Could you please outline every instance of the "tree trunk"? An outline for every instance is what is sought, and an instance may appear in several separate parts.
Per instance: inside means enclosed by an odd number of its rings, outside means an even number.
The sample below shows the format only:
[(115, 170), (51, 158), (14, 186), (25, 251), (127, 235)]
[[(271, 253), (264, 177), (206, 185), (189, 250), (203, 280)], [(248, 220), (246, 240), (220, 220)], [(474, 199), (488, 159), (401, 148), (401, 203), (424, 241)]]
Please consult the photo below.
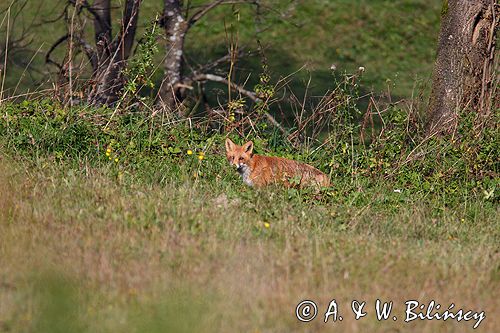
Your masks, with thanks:
[(110, 0), (95, 0), (92, 7), (94, 12), (94, 23), (95, 39), (98, 49), (100, 55), (104, 53), (107, 48), (103, 46), (109, 46), (111, 42), (112, 38), (111, 15)]
[(498, 0), (445, 0), (443, 6), (441, 27), (437, 49), (437, 57), (434, 70), (432, 88), (429, 105), (428, 133), (452, 132), (457, 123), (458, 113), (465, 110), (477, 112), (482, 115), (488, 115), (491, 111), (495, 91), (494, 80), (495, 34), (497, 30), (499, 19)]
[(119, 35), (112, 41), (112, 35), (110, 5), (111, 0), (96, 0), (92, 6), (92, 11), (94, 18), (94, 22), (96, 49), (96, 59), (95, 66), (92, 78), (94, 85), (88, 97), (89, 103), (93, 105), (109, 105), (115, 103), (118, 99), (124, 83), (123, 79), (122, 72), (130, 55), (134, 41), (137, 25), (141, 0), (126, 0), (123, 12), (123, 16)]
[[(209, 1), (204, 5), (193, 6), (199, 8), (191, 15), (186, 14), (190, 10), (188, 1), (185, 17), (183, 14), (183, 0), (164, 0), (164, 10), (161, 23), (164, 28), (167, 39), (166, 46), (167, 50), (164, 63), (165, 74), (157, 96), (156, 105), (170, 113), (175, 112), (182, 117), (183, 113), (181, 105), (187, 94), (187, 89), (193, 89), (189, 84), (193, 82), (193, 77), (201, 74), (194, 71), (191, 76), (186, 77), (183, 68), (184, 42), (189, 29), (209, 12), (220, 5), (228, 4), (241, 3), (256, 4), (257, 0), (242, 0), (238, 1), (226, 0), (215, 0)], [(230, 57), (224, 57), (203, 67), (200, 72), (216, 66), (222, 62), (222, 60), (226, 61)]]
[(165, 71), (165, 75), (160, 88), (157, 103), (169, 112), (175, 111), (178, 107), (178, 103), (183, 99), (183, 95), (181, 86), (182, 82), (182, 74), (184, 41), (188, 28), (188, 23), (182, 14), (182, 4), (180, 0), (165, 0), (164, 5), (164, 11), (162, 21), (165, 31), (167, 39), (167, 52), (164, 63)]

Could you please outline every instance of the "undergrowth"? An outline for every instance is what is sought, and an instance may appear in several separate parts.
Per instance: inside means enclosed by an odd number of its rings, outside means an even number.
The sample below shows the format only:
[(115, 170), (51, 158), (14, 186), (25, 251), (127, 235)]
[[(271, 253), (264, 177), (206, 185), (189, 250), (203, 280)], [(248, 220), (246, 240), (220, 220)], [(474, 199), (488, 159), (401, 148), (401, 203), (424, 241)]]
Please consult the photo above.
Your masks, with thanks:
[[(235, 117), (214, 125), (214, 119), (172, 117), (124, 100), (121, 108), (65, 107), (49, 97), (1, 104), (0, 108), (0, 262), (0, 330), (45, 332), (62, 331), (88, 332), (142, 331), (175, 332), (294, 331), (329, 328), (320, 319), (305, 328), (293, 315), (293, 308), (306, 296), (327, 304), (333, 296), (344, 305), (357, 294), (369, 300), (385, 297), (398, 304), (424, 290), (433, 300), (483, 308), (489, 314), (497, 307), (499, 222), (498, 217), (498, 121), (494, 118), (482, 127), (475, 117), (465, 112), (453, 137), (426, 136), (418, 116), (400, 104), (379, 104), (363, 113), (356, 102), (357, 77), (346, 75), (309, 111), (302, 113), (296, 102), (295, 126), (282, 131), (267, 122), (272, 99), (252, 107), (241, 97)], [(257, 153), (282, 156), (308, 162), (331, 176), (332, 186), (321, 190), (275, 187), (256, 189), (246, 186), (225, 159), (224, 141), (227, 136), (239, 143), (252, 139)], [(356, 321), (347, 317), (344, 323), (370, 332), (417, 329), (399, 322)], [(422, 332), (450, 331), (446, 327), (430, 324)], [(492, 316), (483, 325), (487, 329), (497, 326), (498, 320)], [(221, 113), (230, 116), (230, 107), (221, 105)]]
[[(168, 180), (196, 179), (206, 182), (216, 182), (222, 179), (235, 183), (239, 182), (226, 164), (223, 148), (226, 133), (209, 129), (189, 119), (172, 123), (160, 115), (153, 116), (140, 110), (117, 114), (111, 108), (91, 109), (84, 107), (65, 108), (49, 99), (42, 99), (1, 106), (0, 134), (3, 151), (11, 156), (26, 159), (41, 157), (77, 169), (84, 166), (103, 168), (120, 182), (140, 181), (163, 184)], [(445, 196), (450, 202), (460, 202), (465, 196), (493, 202), (498, 201), (498, 148), (500, 141), (497, 126), (486, 126), (479, 132), (469, 129), (475, 124), (472, 116), (464, 116), (454, 137), (450, 139), (442, 137), (427, 137), (408, 128), (416, 128), (411, 114), (397, 106), (390, 106), (384, 114), (384, 124), (372, 142), (364, 143), (359, 138), (360, 125), (356, 117), (338, 115), (332, 118), (329, 132), (316, 142), (296, 145), (287, 140), (287, 136), (269, 127), (262, 127), (243, 138), (233, 132), (228, 135), (238, 142), (253, 138), (257, 153), (283, 156), (311, 163), (332, 177), (333, 186), (323, 190), (323, 199), (334, 198), (346, 188), (355, 189), (357, 185), (370, 186), (381, 183), (389, 184), (396, 189), (409, 192), (423, 199), (430, 195)], [(338, 108), (337, 112), (352, 113), (352, 108)]]

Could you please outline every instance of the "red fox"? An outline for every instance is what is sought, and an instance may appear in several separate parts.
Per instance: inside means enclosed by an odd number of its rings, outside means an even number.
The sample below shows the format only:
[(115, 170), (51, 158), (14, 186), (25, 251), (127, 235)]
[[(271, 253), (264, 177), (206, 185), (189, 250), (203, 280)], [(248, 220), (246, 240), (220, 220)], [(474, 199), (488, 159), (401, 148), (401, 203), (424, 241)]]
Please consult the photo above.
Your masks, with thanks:
[(264, 156), (253, 154), (253, 142), (249, 141), (242, 146), (236, 144), (227, 137), (225, 144), (227, 159), (231, 165), (236, 167), (245, 184), (252, 186), (260, 187), (275, 183), (281, 183), (288, 187), (298, 185), (299, 187), (308, 186), (319, 186), (328, 187), (330, 184), (329, 177), (317, 169), (305, 163), (300, 162), (284, 158)]

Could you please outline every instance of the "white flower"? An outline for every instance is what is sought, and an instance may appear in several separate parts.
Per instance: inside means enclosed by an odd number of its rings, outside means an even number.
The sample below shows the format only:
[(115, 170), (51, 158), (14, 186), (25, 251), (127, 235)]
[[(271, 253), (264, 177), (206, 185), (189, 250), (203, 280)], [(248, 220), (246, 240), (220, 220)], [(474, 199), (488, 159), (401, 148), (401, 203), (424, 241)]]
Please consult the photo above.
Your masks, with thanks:
[(401, 193), (403, 191), (400, 189), (394, 189), (393, 192), (397, 193)]
[(365, 71), (365, 67), (363, 66), (361, 66), (357, 69), (361, 72), (364, 72)]

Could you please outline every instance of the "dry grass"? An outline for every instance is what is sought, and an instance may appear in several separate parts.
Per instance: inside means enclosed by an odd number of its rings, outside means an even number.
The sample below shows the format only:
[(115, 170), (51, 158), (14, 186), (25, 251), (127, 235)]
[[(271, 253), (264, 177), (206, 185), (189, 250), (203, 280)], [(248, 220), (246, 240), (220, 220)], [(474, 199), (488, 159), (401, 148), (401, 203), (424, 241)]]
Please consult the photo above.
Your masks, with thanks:
[[(253, 190), (242, 188), (240, 197), (227, 195), (219, 188), (210, 190), (209, 185), (186, 183), (162, 187), (135, 184), (124, 186), (110, 179), (99, 170), (91, 170), (87, 176), (50, 165), (45, 168), (32, 168), (22, 163), (3, 160), (0, 169), (0, 331), (73, 332), (83, 331), (100, 332), (130, 331), (135, 332), (190, 332), (194, 331), (247, 332), (332, 331), (331, 325), (348, 332), (472, 332), (472, 323), (425, 321), (403, 324), (404, 301), (411, 299), (427, 302), (433, 299), (446, 306), (451, 302), (462, 308), (487, 311), (479, 331), (492, 332), (500, 326), (500, 289), (498, 239), (498, 223), (493, 216), (477, 214), (473, 221), (460, 223), (458, 210), (433, 221), (425, 203), (400, 208), (394, 213), (353, 207), (306, 204), (284, 200), (280, 190), (271, 190), (254, 195)], [(320, 314), (312, 324), (299, 323), (294, 316), (295, 305), (304, 298), (314, 299), (320, 307)], [(377, 322), (372, 308), (376, 298), (394, 301), (398, 321)], [(344, 322), (323, 324), (320, 317), (332, 297), (338, 301)], [(352, 299), (368, 301), (368, 317), (356, 322), (349, 307)], [(266, 208), (274, 213), (270, 229), (263, 227), (262, 213)]]

